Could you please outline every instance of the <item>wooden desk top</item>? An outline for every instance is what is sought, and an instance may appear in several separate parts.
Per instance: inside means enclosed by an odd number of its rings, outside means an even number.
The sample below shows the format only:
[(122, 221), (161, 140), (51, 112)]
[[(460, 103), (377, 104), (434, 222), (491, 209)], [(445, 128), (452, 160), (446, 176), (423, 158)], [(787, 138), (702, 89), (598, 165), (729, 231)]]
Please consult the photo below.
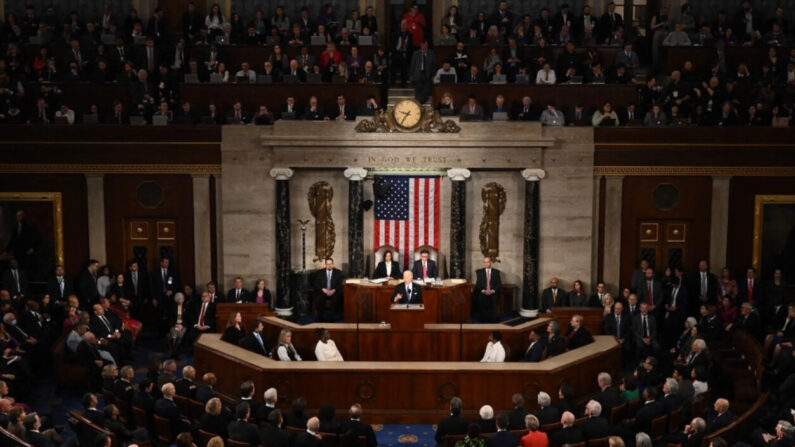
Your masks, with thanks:
[(618, 345), (614, 336), (595, 336), (593, 343), (537, 363), (521, 362), (488, 363), (472, 362), (361, 362), (354, 361), (336, 362), (320, 362), (316, 361), (286, 362), (278, 361), (256, 354), (230, 343), (221, 340), (221, 334), (202, 334), (196, 342), (196, 346), (233, 361), (263, 371), (330, 371), (352, 371), (414, 372), (419, 371), (428, 373), (453, 371), (466, 372), (500, 371), (529, 372), (541, 372), (552, 373), (587, 359), (603, 355)]

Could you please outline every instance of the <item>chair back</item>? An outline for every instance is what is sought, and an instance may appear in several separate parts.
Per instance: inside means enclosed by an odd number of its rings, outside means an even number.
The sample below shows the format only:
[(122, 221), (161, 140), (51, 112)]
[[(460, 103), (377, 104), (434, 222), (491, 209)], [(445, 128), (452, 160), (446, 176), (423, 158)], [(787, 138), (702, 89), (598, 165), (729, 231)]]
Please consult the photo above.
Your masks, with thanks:
[(187, 412), (187, 416), (194, 420), (194, 421), (198, 421), (204, 412), (204, 405), (200, 402), (188, 398)]
[(682, 415), (683, 411), (683, 407), (679, 407), (669, 413), (668, 428), (668, 433), (674, 433), (679, 431), (681, 424)]
[(655, 418), (651, 422), (651, 427), (649, 435), (653, 441), (657, 441), (661, 439), (667, 433), (668, 427), (668, 414), (664, 414)]
[(549, 435), (562, 429), (562, 424), (559, 422), (554, 422), (556, 423), (551, 423), (542, 425), (540, 426), (540, 430), (548, 434)]
[(180, 410), (181, 415), (187, 415), (188, 413), (188, 398), (185, 397), (180, 395), (175, 395), (174, 397), (174, 401)]
[(338, 447), (340, 444), (340, 435), (336, 433), (318, 433), (321, 437), (322, 443), (324, 447)]
[(171, 427), (171, 421), (168, 419), (160, 416), (156, 414), (153, 415), (154, 421), (156, 434), (159, 442), (167, 445), (171, 443), (173, 439), (173, 435)]
[(609, 419), (610, 426), (616, 426), (625, 416), (628, 405), (626, 402), (620, 405), (616, 406), (611, 409), (610, 420)]
[(704, 417), (705, 415), (707, 400), (706, 392), (699, 395), (692, 403), (691, 408), (691, 412), (690, 416), (694, 418), (697, 417)]
[(0, 445), (10, 445), (24, 447), (32, 447), (32, 445), (24, 441), (10, 432), (4, 428), (0, 427), (0, 441), (1, 439)]
[(102, 393), (104, 404), (105, 406), (116, 403), (116, 398), (114, 393), (110, 390), (104, 389), (103, 387), (102, 392)]
[(209, 440), (218, 435), (200, 429), (199, 428), (197, 433), (198, 437), (197, 447), (206, 447), (206, 446), (209, 441)]
[(607, 436), (600, 438), (596, 438), (588, 440), (588, 447), (608, 447), (609, 445), (609, 436)]
[(389, 245), (384, 245), (374, 252), (374, 262), (373, 267), (375, 268), (380, 262), (384, 260), (384, 253), (389, 250), (392, 254), (393, 261), (400, 263), (400, 254), (397, 248)]
[(629, 418), (633, 418), (636, 414), (641, 404), (640, 396), (627, 403), (628, 404), (627, 409), (625, 416), (625, 417)]
[(228, 447), (250, 447), (250, 445), (248, 442), (236, 441), (231, 439), (227, 439), (225, 445)]
[(571, 444), (570, 443), (570, 447), (586, 447), (586, 441), (585, 441), (577, 443)]
[(148, 419), (146, 411), (142, 409), (132, 405), (132, 412), (133, 420), (135, 427), (140, 428), (148, 428)]
[(438, 262), (438, 254), (437, 250), (433, 247), (427, 245), (418, 247), (414, 253), (414, 261), (420, 260), (422, 250), (427, 250), (429, 253), (429, 259), (437, 262), (437, 268), (439, 267)]
[(460, 441), (464, 440), (466, 436), (466, 435), (461, 434), (459, 435), (446, 435), (444, 438), (444, 447), (455, 447), (456, 444)]

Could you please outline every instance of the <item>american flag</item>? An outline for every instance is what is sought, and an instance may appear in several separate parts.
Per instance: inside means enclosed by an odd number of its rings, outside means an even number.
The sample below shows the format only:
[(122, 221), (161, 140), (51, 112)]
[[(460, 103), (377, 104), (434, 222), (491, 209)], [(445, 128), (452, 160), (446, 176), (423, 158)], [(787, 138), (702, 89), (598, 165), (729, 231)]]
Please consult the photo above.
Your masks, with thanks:
[(393, 246), (400, 252), (404, 267), (408, 267), (409, 259), (413, 260), (413, 251), (422, 246), (430, 246), (438, 250), (439, 244), (439, 228), (440, 212), (439, 208), (440, 190), (440, 176), (376, 175), (374, 180), (376, 184), (380, 181), (385, 181), (392, 185), (386, 198), (376, 198), (375, 205), (374, 246), (376, 250), (385, 245)]

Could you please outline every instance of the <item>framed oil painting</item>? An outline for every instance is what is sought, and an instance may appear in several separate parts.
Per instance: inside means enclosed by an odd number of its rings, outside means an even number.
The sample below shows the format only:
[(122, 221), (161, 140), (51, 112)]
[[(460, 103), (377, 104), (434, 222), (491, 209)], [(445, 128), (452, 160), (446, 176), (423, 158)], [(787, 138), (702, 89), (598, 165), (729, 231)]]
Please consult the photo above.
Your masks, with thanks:
[(759, 273), (761, 278), (765, 280), (772, 278), (775, 269), (781, 268), (784, 275), (784, 281), (789, 284), (795, 284), (795, 195), (756, 195), (754, 216), (755, 220), (754, 226), (753, 265)]
[(26, 271), (31, 282), (44, 282), (51, 275), (55, 265), (64, 263), (63, 243), (62, 200), (61, 193), (51, 192), (0, 192), (0, 264), (4, 269), (12, 258), (17, 260), (21, 268)]

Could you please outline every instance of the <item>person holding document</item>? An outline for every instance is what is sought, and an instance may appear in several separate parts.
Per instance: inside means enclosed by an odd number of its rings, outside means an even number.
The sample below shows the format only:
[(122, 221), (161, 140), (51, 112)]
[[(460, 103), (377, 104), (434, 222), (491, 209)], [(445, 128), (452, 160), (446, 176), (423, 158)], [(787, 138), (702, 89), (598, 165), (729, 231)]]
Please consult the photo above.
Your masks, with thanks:
[(403, 283), (396, 286), (393, 297), (393, 303), (398, 304), (423, 304), (421, 289), (421, 285), (413, 284), (413, 274), (409, 269), (403, 272)]

